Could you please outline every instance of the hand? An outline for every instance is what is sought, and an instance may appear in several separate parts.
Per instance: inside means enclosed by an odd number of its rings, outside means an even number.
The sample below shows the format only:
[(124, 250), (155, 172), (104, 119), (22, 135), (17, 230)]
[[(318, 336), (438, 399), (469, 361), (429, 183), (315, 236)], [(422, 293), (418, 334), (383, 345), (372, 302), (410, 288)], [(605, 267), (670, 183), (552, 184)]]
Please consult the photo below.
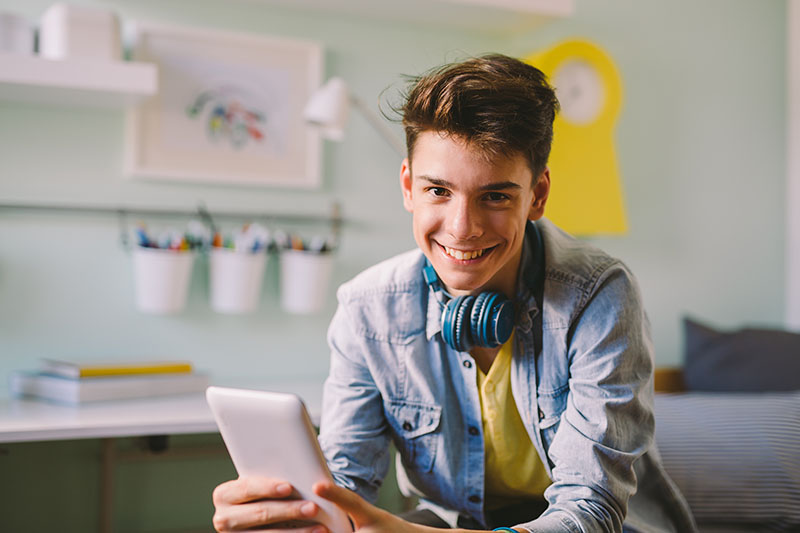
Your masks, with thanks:
[[(315, 494), (332, 502), (346, 512), (351, 519), (356, 533), (442, 533), (441, 529), (410, 523), (370, 504), (355, 493), (347, 489), (340, 487), (329, 481), (315, 483), (312, 489)], [(449, 530), (453, 533), (479, 533), (471, 530), (456, 529), (458, 530)], [(526, 533), (519, 530), (514, 530), (520, 533)]]
[(213, 525), (218, 532), (236, 531), (278, 524), (289, 521), (301, 521), (309, 523), (308, 527), (291, 529), (292, 533), (327, 533), (327, 528), (312, 523), (319, 509), (315, 503), (296, 499), (297, 495), (290, 484), (278, 479), (255, 477), (241, 477), (236, 480), (229, 481), (218, 486), (213, 493), (213, 501), (216, 509), (213, 519)]
[[(384, 510), (378, 508), (370, 504), (358, 495), (350, 490), (340, 487), (329, 481), (315, 483), (312, 489), (315, 494), (330, 501), (347, 513), (353, 523), (355, 532), (360, 533), (441, 533), (441, 529), (410, 523)], [(459, 533), (456, 529), (452, 533)], [(462, 533), (476, 533), (465, 531)]]
[(434, 529), (409, 523), (387, 512), (372, 505), (352, 491), (336, 485), (331, 481), (317, 482), (312, 488), (313, 492), (323, 498), (330, 501), (347, 513), (353, 523), (355, 531), (361, 533), (393, 533), (425, 531)]

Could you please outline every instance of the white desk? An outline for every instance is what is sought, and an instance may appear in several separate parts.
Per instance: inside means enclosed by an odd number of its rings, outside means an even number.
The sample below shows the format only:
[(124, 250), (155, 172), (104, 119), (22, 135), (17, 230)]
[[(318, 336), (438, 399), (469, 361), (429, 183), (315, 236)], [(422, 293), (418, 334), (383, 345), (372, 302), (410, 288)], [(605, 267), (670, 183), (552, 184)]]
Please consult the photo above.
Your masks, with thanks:
[[(85, 403), (79, 406), (62, 405), (39, 400), (7, 398), (0, 400), (0, 443), (24, 442), (94, 438), (102, 440), (99, 488), (99, 530), (104, 533), (111, 532), (114, 500), (113, 483), (115, 464), (120, 459), (114, 445), (114, 438), (199, 433), (216, 433), (218, 429), (203, 393), (108, 402)], [(302, 398), (315, 424), (320, 422), (323, 378), (300, 381), (289, 381), (270, 383), (213, 383), (217, 385), (295, 393)]]
[[(78, 406), (71, 406), (30, 399), (0, 399), (0, 443), (96, 438), (104, 438), (217, 432), (217, 427), (203, 394), (186, 395), (106, 402), (88, 403)], [(271, 383), (254, 385), (221, 383), (219, 385), (296, 393), (303, 399), (314, 422), (318, 424), (322, 403), (322, 379), (316, 380)]]

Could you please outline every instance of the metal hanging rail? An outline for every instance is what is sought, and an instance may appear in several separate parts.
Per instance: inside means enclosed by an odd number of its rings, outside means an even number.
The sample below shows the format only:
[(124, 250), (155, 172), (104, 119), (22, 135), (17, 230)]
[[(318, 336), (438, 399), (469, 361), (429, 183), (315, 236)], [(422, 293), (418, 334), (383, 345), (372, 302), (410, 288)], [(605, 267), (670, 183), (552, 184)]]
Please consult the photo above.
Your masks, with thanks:
[[(56, 204), (13, 202), (0, 202), (0, 210), (49, 211), (84, 213), (119, 216), (124, 215), (130, 215), (162, 217), (185, 217), (204, 216), (204, 213), (211, 213), (204, 204), (200, 204), (196, 210), (163, 209), (129, 206), (112, 207), (93, 205), (78, 205), (72, 204), (66, 205)], [(260, 219), (275, 220), (293, 223), (327, 223), (333, 225), (341, 224), (340, 206), (338, 202), (333, 202), (330, 215), (312, 215), (308, 214), (224, 211), (213, 210), (213, 218), (234, 219)]]
[(127, 246), (127, 216), (146, 217), (198, 217), (214, 231), (216, 231), (215, 219), (263, 220), (271, 222), (278, 222), (308, 224), (329, 224), (334, 239), (338, 242), (342, 222), (340, 205), (337, 201), (332, 203), (329, 215), (319, 215), (288, 213), (284, 213), (217, 211), (212, 212), (201, 202), (195, 210), (165, 209), (130, 206), (123, 206), (113, 207), (97, 205), (57, 204), (14, 202), (0, 202), (0, 210), (39, 211), (69, 213), (84, 213), (119, 217), (120, 226), (123, 244)]

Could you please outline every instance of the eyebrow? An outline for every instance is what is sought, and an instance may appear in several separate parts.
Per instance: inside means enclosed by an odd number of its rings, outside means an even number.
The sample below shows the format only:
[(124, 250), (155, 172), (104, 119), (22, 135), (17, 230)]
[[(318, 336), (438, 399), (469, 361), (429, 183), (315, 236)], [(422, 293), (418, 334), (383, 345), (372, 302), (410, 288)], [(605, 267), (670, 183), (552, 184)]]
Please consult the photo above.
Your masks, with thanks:
[[(490, 191), (514, 189), (521, 189), (522, 187), (518, 184), (512, 181), (505, 181), (484, 185), (479, 188), (480, 191)], [(427, 181), (433, 185), (451, 189), (454, 188), (454, 184), (446, 180), (424, 175), (418, 176), (418, 178)]]

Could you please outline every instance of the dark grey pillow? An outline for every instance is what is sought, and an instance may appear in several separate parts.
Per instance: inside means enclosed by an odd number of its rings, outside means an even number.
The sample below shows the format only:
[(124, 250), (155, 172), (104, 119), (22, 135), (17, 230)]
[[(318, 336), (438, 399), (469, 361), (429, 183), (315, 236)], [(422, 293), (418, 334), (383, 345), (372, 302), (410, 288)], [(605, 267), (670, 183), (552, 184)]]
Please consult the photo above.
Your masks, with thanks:
[(718, 331), (687, 318), (684, 318), (685, 346), (684, 380), (688, 391), (727, 392), (755, 392), (800, 390), (800, 334), (777, 330), (748, 328), (730, 332)]

